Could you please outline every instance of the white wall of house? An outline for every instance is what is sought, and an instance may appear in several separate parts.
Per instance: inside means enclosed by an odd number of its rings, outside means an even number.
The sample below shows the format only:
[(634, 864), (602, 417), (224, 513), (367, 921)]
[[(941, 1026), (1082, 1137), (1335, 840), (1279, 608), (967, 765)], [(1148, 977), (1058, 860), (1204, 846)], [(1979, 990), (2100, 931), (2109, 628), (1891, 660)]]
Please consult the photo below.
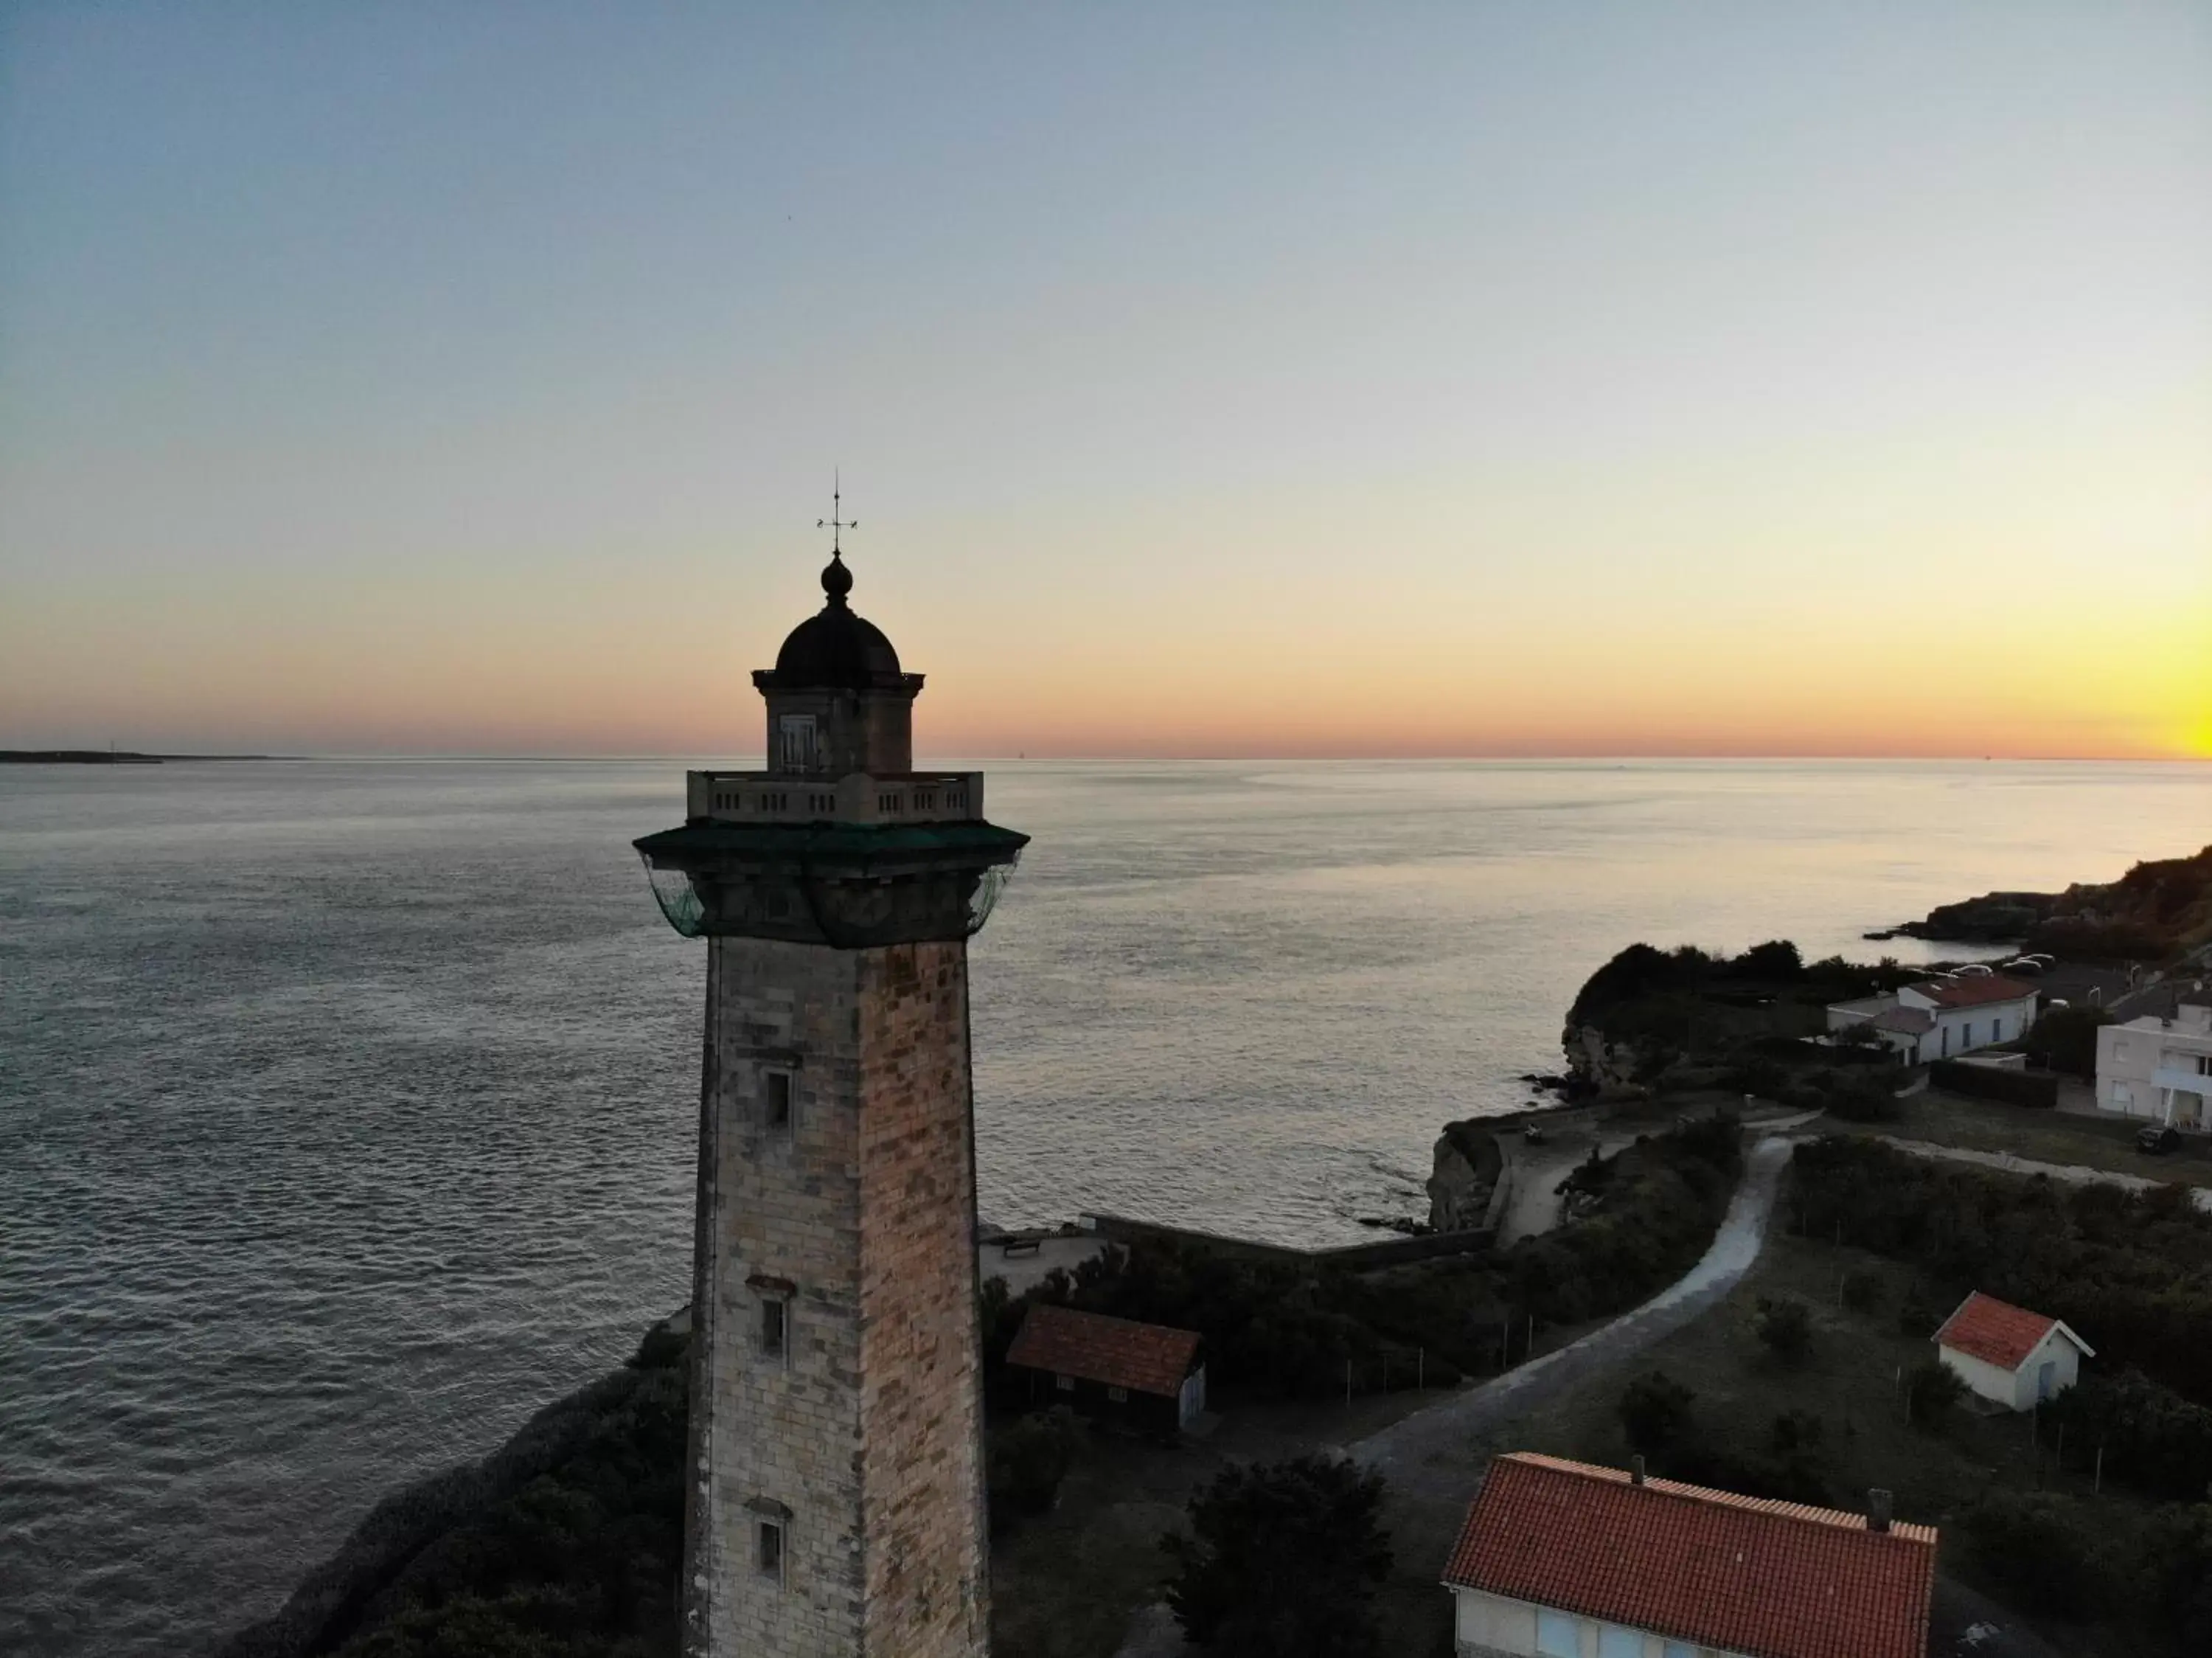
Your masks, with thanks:
[(1179, 1426), (1188, 1429), (1206, 1410), (1206, 1368), (1201, 1363), (1185, 1378), (1179, 1394), (1178, 1417)]
[(1733, 1652), (1672, 1640), (1644, 1631), (1474, 1589), (1454, 1587), (1455, 1646), (1458, 1658), (1741, 1658)]
[(1954, 1057), (1975, 1049), (2017, 1039), (2033, 1025), (2037, 998), (2032, 995), (2020, 999), (1967, 1009), (1944, 1009), (1909, 986), (1899, 991), (1899, 1005), (1925, 1009), (1935, 1019), (1935, 1027), (1920, 1038), (1917, 1058), (1923, 1063)]
[(2098, 1033), (2096, 1100), (2100, 1108), (2189, 1129), (2212, 1130), (2212, 1009), (2184, 1005), (2172, 1021), (2151, 1016), (2101, 1028)]
[[(2078, 1379), (2080, 1349), (2055, 1325), (2016, 1369), (2009, 1371), (1978, 1357), (1947, 1346), (1939, 1346), (1939, 1361), (1958, 1375), (1972, 1393), (2014, 1411), (2028, 1411), (2045, 1392), (2051, 1397), (2073, 1386)], [(2047, 1391), (2042, 1380), (2042, 1367), (2048, 1362), (2052, 1368)]]

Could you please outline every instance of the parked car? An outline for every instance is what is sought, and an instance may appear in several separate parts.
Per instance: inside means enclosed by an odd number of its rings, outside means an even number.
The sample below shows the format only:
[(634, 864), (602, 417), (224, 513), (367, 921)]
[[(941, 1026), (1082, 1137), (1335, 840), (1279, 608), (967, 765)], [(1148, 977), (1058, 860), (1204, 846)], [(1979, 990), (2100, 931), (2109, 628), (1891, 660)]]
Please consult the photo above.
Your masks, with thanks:
[(2171, 1125), (2146, 1125), (2139, 1131), (2136, 1141), (2138, 1150), (2149, 1155), (2163, 1155), (2178, 1150), (2181, 1143), (2180, 1134)]

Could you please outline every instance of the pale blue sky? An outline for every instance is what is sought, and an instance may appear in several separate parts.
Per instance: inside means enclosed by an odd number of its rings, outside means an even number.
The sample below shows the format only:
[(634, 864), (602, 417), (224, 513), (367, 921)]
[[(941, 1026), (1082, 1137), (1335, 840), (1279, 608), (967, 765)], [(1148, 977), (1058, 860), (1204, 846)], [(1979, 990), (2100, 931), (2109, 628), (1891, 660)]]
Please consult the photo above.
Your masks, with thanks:
[[(0, 9), (0, 741), (604, 751), (744, 746), (755, 722), (743, 676), (811, 604), (830, 466), (844, 466), (860, 602), (933, 678), (921, 717), (945, 745), (1070, 751), (1484, 752), (1552, 747), (2156, 751), (2160, 710), (2211, 744), (2212, 7), (2119, 3), (970, 7), (179, 3)], [(2124, 579), (2133, 634), (2081, 600)], [(1874, 727), (1854, 739), (1833, 717), (1845, 698)]]

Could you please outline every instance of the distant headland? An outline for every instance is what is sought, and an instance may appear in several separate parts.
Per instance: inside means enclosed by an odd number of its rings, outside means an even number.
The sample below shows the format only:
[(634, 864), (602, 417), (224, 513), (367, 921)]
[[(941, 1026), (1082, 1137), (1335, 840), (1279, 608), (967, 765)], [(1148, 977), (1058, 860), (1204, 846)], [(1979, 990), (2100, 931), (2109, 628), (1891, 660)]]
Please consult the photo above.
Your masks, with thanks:
[(0, 750), (0, 764), (37, 765), (155, 765), (174, 762), (223, 762), (279, 759), (296, 757), (262, 754), (167, 754), (115, 750)]

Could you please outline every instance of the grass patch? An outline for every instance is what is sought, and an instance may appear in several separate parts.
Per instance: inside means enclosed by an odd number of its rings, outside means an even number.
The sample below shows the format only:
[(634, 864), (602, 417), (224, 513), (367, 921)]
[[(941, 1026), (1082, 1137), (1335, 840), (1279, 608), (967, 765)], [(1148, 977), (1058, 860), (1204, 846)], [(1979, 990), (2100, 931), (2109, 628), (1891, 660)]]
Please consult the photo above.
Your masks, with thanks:
[[(2014, 1598), (1978, 1570), (1954, 1521), (1996, 1495), (2055, 1490), (2090, 1507), (2100, 1527), (2121, 1545), (2142, 1533), (2154, 1507), (2106, 1485), (2101, 1496), (2092, 1492), (2093, 1448), (2076, 1443), (2063, 1448), (2025, 1415), (1981, 1417), (1959, 1411), (1936, 1433), (1910, 1423), (1899, 1380), (1932, 1356), (1932, 1343), (1899, 1332), (1898, 1312), (1911, 1300), (1948, 1303), (1957, 1296), (1919, 1279), (1910, 1267), (1857, 1249), (1771, 1234), (1759, 1263), (1726, 1299), (1700, 1319), (1626, 1362), (1571, 1386), (1522, 1421), (1492, 1449), (1531, 1449), (1621, 1467), (1633, 1454), (1617, 1406), (1631, 1375), (1656, 1369), (1692, 1392), (1691, 1427), (1680, 1452), (1656, 1456), (1654, 1466), (1739, 1489), (1800, 1473), (1814, 1488), (1771, 1493), (1857, 1510), (1871, 1486), (1894, 1491), (1899, 1518), (1946, 1527), (1942, 1568), (2009, 1603)], [(1808, 1307), (1810, 1350), (1796, 1365), (1778, 1362), (1757, 1333), (1760, 1299), (1788, 1298)], [(2039, 1619), (2061, 1649), (2094, 1658), (2142, 1657), (2141, 1640), (2111, 1627)]]
[(2006, 1152), (2030, 1160), (2088, 1167), (2166, 1181), (2212, 1186), (2212, 1142), (2185, 1137), (2182, 1149), (2160, 1157), (2136, 1151), (2133, 1142), (2142, 1121), (2097, 1119), (1970, 1099), (1931, 1088), (1899, 1102), (1897, 1119), (1862, 1131), (1847, 1124), (1827, 1125), (1833, 1131), (1879, 1133), (1979, 1151)]

